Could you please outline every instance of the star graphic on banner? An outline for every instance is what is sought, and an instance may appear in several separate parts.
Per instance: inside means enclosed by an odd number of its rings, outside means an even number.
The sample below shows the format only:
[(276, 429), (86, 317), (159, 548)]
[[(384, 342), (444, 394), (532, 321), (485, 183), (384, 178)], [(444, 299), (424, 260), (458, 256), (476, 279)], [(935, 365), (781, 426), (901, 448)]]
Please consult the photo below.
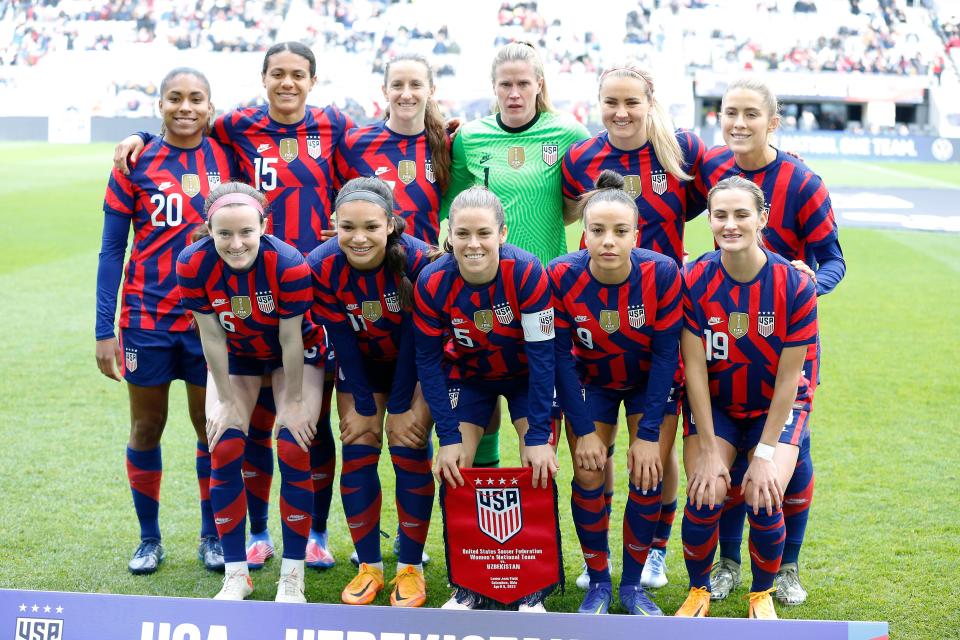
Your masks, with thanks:
[(19, 611), (21, 612), (25, 612), (27, 608), (25, 604), (21, 604), (20, 606), (19, 604)]
[(499, 480), (499, 484), (501, 485), (505, 485), (506, 483), (506, 481), (502, 476)]
[(37, 612), (39, 611), (39, 607), (37, 605), (33, 605), (31, 608), (32, 613), (33, 612)]
[(494, 484), (494, 480), (492, 478), (488, 478), (487, 480), (487, 484), (489, 485), (493, 485)]
[(482, 485), (482, 480), (479, 478), (478, 477), (475, 481), (475, 484), (478, 486)]
[(511, 481), (511, 485), (517, 485), (518, 483), (518, 479), (516, 478), (512, 478)]
[(63, 608), (62, 606), (58, 606), (57, 608), (56, 606), (56, 613), (60, 614), (63, 612)]
[(51, 612), (51, 608), (48, 604), (47, 606), (44, 606), (43, 609), (45, 613), (49, 613)]

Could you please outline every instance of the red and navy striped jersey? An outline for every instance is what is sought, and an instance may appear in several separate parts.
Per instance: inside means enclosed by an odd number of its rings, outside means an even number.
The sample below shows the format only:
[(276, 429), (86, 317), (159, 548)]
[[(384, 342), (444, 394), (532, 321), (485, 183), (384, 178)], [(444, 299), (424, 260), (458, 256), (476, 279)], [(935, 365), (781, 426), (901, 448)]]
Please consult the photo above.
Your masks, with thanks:
[[(570, 147), (564, 156), (562, 167), (562, 181), (564, 198), (575, 199), (593, 188), (602, 170), (610, 169), (625, 177), (624, 190), (635, 197), (639, 213), (637, 246), (661, 253), (671, 258), (680, 266), (683, 262), (684, 223), (702, 213), (706, 200), (690, 181), (681, 181), (665, 171), (658, 159), (650, 142), (635, 150), (623, 151), (613, 146), (605, 131), (591, 139), (576, 143)], [(683, 168), (689, 176), (697, 176), (705, 152), (702, 140), (692, 132), (677, 130), (676, 134), (684, 159)]]
[(236, 356), (268, 360), (282, 357), (279, 335), (279, 320), (304, 315), (304, 348), (310, 348), (322, 342), (322, 333), (313, 326), (308, 314), (313, 301), (312, 281), (309, 268), (304, 258), (296, 249), (269, 235), (263, 235), (254, 265), (247, 272), (237, 273), (227, 266), (217, 253), (213, 237), (207, 237), (188, 246), (179, 256), (176, 269), (180, 293), (185, 307), (197, 313), (216, 314), (226, 333), (229, 352)]
[[(175, 260), (187, 244), (194, 229), (201, 224), (204, 200), (210, 189), (236, 176), (237, 170), (232, 152), (206, 137), (197, 148), (181, 149), (155, 137), (143, 150), (128, 177), (115, 169), (109, 181), (103, 207), (109, 223), (111, 215), (121, 217), (124, 245), (131, 220), (134, 228), (134, 239), (122, 289), (120, 327), (151, 330), (186, 331), (191, 329), (192, 318), (181, 305), (175, 270)], [(102, 268), (98, 274), (98, 301), (97, 336), (112, 335), (119, 275), (110, 287), (101, 281), (106, 271)], [(122, 263), (122, 250), (117, 263)]]
[(763, 235), (766, 246), (789, 260), (802, 260), (816, 271), (818, 262), (813, 253), (813, 246), (838, 243), (837, 227), (828, 191), (820, 178), (801, 161), (778, 149), (775, 160), (761, 169), (747, 172), (736, 165), (734, 154), (725, 145), (711, 148), (705, 155), (702, 168), (696, 179), (696, 187), (705, 196), (714, 185), (725, 178), (737, 175), (747, 178), (760, 186), (764, 194), (769, 216)]
[(348, 131), (339, 144), (335, 162), (338, 178), (342, 183), (357, 177), (379, 177), (392, 187), (394, 200), (394, 211), (405, 219), (407, 233), (429, 244), (437, 245), (439, 232), (439, 212), (441, 196), (440, 188), (434, 177), (431, 152), (425, 132), (414, 135), (403, 135), (390, 130), (383, 121), (369, 126)]
[(598, 282), (589, 270), (589, 252), (583, 250), (560, 257), (551, 262), (548, 269), (554, 296), (557, 332), (568, 329), (572, 340), (572, 350), (580, 380), (584, 383), (612, 389), (626, 389), (646, 386), (653, 356), (652, 343), (656, 333), (673, 333), (677, 341), (682, 323), (681, 278), (678, 266), (663, 255), (643, 249), (634, 249), (631, 253), (632, 268), (628, 279), (621, 284), (609, 285)]
[[(764, 249), (768, 261), (752, 281), (743, 284), (733, 280), (722, 266), (719, 251), (707, 253), (686, 267), (684, 275), (684, 327), (702, 339), (706, 354), (709, 385), (713, 406), (735, 418), (753, 418), (767, 414), (772, 400), (780, 356), (784, 348), (807, 345), (807, 360), (816, 359), (817, 318), (816, 291), (811, 279), (795, 268), (784, 258)], [(799, 408), (810, 411), (812, 388), (806, 376), (802, 376), (797, 390), (796, 401)]]
[(268, 105), (235, 110), (216, 119), (213, 135), (224, 144), (233, 147), (247, 182), (263, 192), (270, 202), (271, 210), (267, 231), (306, 255), (322, 242), (321, 230), (330, 228), (335, 186), (333, 158), (337, 145), (347, 129), (354, 127), (350, 118), (331, 105), (324, 108), (307, 106), (305, 118), (298, 123), (287, 125), (278, 123), (269, 116)]
[[(416, 284), (414, 316), (416, 329), (424, 335), (444, 338), (444, 364), (451, 379), (474, 378), (489, 380), (504, 380), (528, 373), (522, 316), (539, 313), (552, 308), (551, 291), (546, 273), (536, 256), (511, 245), (503, 245), (500, 250), (500, 263), (498, 275), (491, 283), (477, 286), (468, 283), (461, 277), (454, 255), (446, 254), (422, 270)], [(552, 312), (549, 333), (553, 333)]]
[[(410, 321), (408, 314), (402, 310), (398, 293), (399, 276), (389, 273), (383, 264), (376, 270), (363, 271), (352, 268), (339, 245), (336, 241), (325, 243), (311, 252), (307, 259), (314, 278), (314, 319), (328, 327), (335, 325), (349, 328), (356, 337), (356, 344), (363, 358), (383, 362), (392, 362), (397, 359), (400, 347), (401, 325), (404, 321)], [(428, 261), (428, 245), (408, 235), (403, 235), (401, 239), (407, 258), (406, 276), (415, 283), (419, 274)], [(345, 357), (342, 350), (337, 349), (338, 358)]]

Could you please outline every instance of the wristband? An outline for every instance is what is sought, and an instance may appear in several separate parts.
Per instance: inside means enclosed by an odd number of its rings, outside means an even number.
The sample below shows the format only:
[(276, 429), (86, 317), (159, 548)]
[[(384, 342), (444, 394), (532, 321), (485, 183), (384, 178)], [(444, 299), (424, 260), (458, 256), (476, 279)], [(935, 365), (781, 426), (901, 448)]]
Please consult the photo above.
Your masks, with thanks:
[(774, 457), (775, 447), (760, 442), (756, 447), (753, 454), (754, 457), (772, 462)]

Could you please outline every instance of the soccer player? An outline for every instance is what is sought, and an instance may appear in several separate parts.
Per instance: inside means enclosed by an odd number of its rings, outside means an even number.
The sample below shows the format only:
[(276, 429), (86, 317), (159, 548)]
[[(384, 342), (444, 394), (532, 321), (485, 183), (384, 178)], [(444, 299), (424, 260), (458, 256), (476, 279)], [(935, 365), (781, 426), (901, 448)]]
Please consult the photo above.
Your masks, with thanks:
[[(176, 67), (161, 81), (159, 106), (163, 120), (164, 133), (145, 148), (128, 176), (114, 169), (106, 191), (102, 243), (97, 276), (96, 358), (100, 371), (111, 380), (126, 379), (130, 405), (131, 426), (126, 455), (127, 473), (141, 530), (141, 542), (127, 568), (134, 574), (152, 574), (164, 558), (158, 514), (162, 467), (160, 441), (166, 423), (170, 382), (181, 378), (186, 384), (189, 413), (197, 436), (196, 467), (201, 499), (201, 541), (197, 554), (208, 570), (223, 570), (223, 556), (209, 500), (210, 458), (206, 441), (204, 407), (206, 367), (192, 318), (180, 303), (172, 261), (188, 243), (192, 231), (202, 224), (202, 202), (210, 189), (237, 172), (232, 154), (205, 136), (213, 115), (209, 83), (201, 71)], [(135, 241), (126, 270), (121, 299), (120, 340), (115, 337), (114, 323), (124, 255), (132, 222)]]
[(377, 176), (392, 188), (395, 212), (406, 221), (406, 233), (432, 245), (438, 245), (440, 199), (450, 180), (450, 144), (441, 112), (433, 97), (435, 88), (433, 71), (426, 58), (417, 54), (400, 54), (386, 64), (382, 91), (388, 103), (386, 120), (369, 126), (351, 130), (342, 138), (335, 157), (338, 176), (343, 181), (362, 176)]
[[(568, 209), (575, 206), (577, 199), (592, 188), (602, 171), (613, 170), (624, 177), (626, 191), (635, 198), (638, 214), (637, 246), (666, 255), (682, 268), (684, 225), (703, 210), (704, 200), (691, 179), (699, 172), (704, 150), (702, 141), (694, 133), (675, 129), (665, 108), (655, 96), (653, 76), (647, 71), (630, 65), (609, 68), (600, 78), (599, 95), (602, 121), (606, 130), (593, 138), (573, 144), (563, 157), (562, 172), (563, 193)], [(676, 411), (667, 413), (660, 437), (671, 446), (664, 463), (664, 479), (659, 523), (641, 578), (642, 587), (658, 588), (667, 584), (665, 556), (677, 505), (677, 490), (679, 483), (679, 466), (674, 445), (678, 424), (679, 402), (675, 402)], [(611, 504), (614, 491), (613, 436), (606, 471), (605, 499)], [(583, 574), (577, 580), (577, 585), (585, 589), (589, 583), (589, 574), (585, 565)], [(682, 370), (678, 370), (675, 392), (682, 386)]]
[(378, 468), (386, 411), (386, 432), (396, 477), (396, 501), (400, 528), (398, 564), (390, 600), (392, 606), (419, 607), (426, 601), (426, 585), (423, 574), (422, 557), (435, 492), (427, 443), (430, 436), (431, 416), (417, 383), (411, 310), (413, 282), (428, 261), (429, 245), (403, 233), (405, 222), (395, 211), (391, 188), (379, 178), (366, 177), (349, 180), (338, 193), (335, 210), (337, 241), (323, 244), (307, 257), (313, 276), (315, 298), (314, 317), (323, 323), (337, 353), (338, 376), (337, 401), (342, 444), (341, 494), (347, 521), (358, 555), (359, 573), (341, 592), (345, 604), (370, 604), (384, 585), (383, 563), (379, 544), (381, 492)]
[[(697, 176), (697, 186), (703, 194), (725, 177), (740, 175), (758, 184), (763, 191), (770, 219), (762, 236), (765, 246), (783, 256), (814, 279), (818, 297), (830, 293), (844, 276), (845, 265), (829, 195), (821, 179), (798, 159), (770, 145), (769, 137), (780, 124), (778, 100), (765, 83), (755, 79), (741, 79), (728, 86), (722, 101), (720, 119), (725, 145), (710, 150), (705, 156), (702, 169)], [(777, 577), (776, 599), (786, 605), (802, 604), (808, 595), (799, 580), (798, 560), (812, 501), (814, 475), (809, 442), (804, 441), (794, 475), (786, 490), (785, 509), (787, 537), (781, 569)], [(720, 557), (712, 578), (714, 599), (724, 599), (740, 582), (740, 553), (745, 509), (734, 487), (721, 521), (720, 538)], [(815, 386), (819, 381), (819, 359), (807, 362), (806, 376)]]
[[(511, 244), (534, 254), (545, 264), (567, 251), (563, 224), (573, 221), (565, 219), (560, 176), (561, 160), (571, 144), (589, 137), (587, 129), (569, 116), (555, 112), (549, 98), (542, 60), (533, 46), (523, 41), (503, 45), (492, 62), (491, 79), (496, 99), (496, 114), (465, 124), (453, 140), (450, 186), (444, 195), (441, 218), (445, 217), (451, 203), (460, 192), (474, 185), (482, 185), (497, 195), (503, 204), (511, 234)], [(490, 427), (492, 433), (484, 437), (478, 449), (477, 465), (494, 466), (498, 461), (498, 422)]]
[[(222, 144), (233, 149), (238, 158), (243, 179), (267, 195), (272, 210), (267, 231), (306, 255), (331, 234), (332, 199), (336, 186), (333, 157), (337, 146), (347, 129), (353, 128), (353, 122), (333, 105), (321, 108), (306, 105), (307, 97), (316, 82), (316, 59), (309, 47), (297, 42), (282, 42), (272, 46), (264, 55), (261, 76), (269, 104), (230, 111), (216, 120), (212, 136)], [(335, 450), (329, 423), (329, 398), (333, 390), (332, 379), (326, 384), (324, 410), (311, 455), (311, 476), (314, 480), (316, 502), (308, 550), (308, 564), (319, 569), (334, 566), (334, 559), (327, 546), (326, 523), (331, 498), (335, 459)], [(251, 500), (251, 538), (247, 548), (251, 568), (260, 568), (273, 553), (273, 544), (267, 529), (267, 503), (263, 498), (269, 496), (272, 477), (272, 452), (264, 445), (270, 442), (260, 431), (248, 452), (247, 487), (253, 495), (261, 497)], [(123, 170), (128, 155), (135, 159), (143, 142), (138, 134), (127, 138), (115, 150), (114, 163)]]
[(815, 287), (811, 278), (777, 254), (762, 246), (762, 231), (768, 219), (762, 190), (750, 180), (736, 176), (720, 181), (708, 194), (708, 214), (711, 231), (719, 250), (706, 254), (687, 266), (684, 276), (684, 329), (680, 339), (686, 378), (686, 396), (692, 413), (684, 410), (684, 463), (688, 481), (686, 505), (681, 532), (690, 585), (688, 596), (676, 616), (706, 617), (710, 604), (710, 569), (717, 542), (719, 518), (730, 481), (729, 468), (740, 451), (749, 458), (741, 489), (748, 512), (753, 581), (749, 598), (749, 617), (776, 619), (771, 592), (782, 557), (785, 531), (782, 508), (786, 488), (796, 466), (800, 444), (807, 433), (813, 383), (804, 374), (805, 361), (816, 358), (817, 319)]
[(666, 423), (668, 438), (661, 431), (679, 361), (679, 336), (682, 322), (680, 270), (675, 262), (662, 254), (635, 247), (638, 234), (638, 212), (635, 195), (624, 192), (624, 178), (612, 170), (602, 171), (595, 189), (581, 197), (580, 207), (585, 229), (586, 249), (553, 260), (548, 268), (556, 307), (555, 352), (558, 396), (569, 425), (567, 436), (575, 461), (571, 501), (574, 522), (591, 580), (580, 613), (606, 614), (612, 598), (608, 540), (609, 518), (604, 498), (605, 464), (615, 437), (620, 404), (624, 405), (631, 443), (626, 460), (630, 472), (629, 495), (623, 521), (623, 571), (618, 595), (628, 613), (636, 615), (663, 615), (641, 586), (641, 574), (658, 525), (664, 465), (670, 459), (675, 435), (673, 423)]
[[(459, 194), (450, 207), (445, 255), (423, 269), (415, 286), (416, 363), (421, 387), (435, 421), (440, 445), (434, 467), (434, 476), (455, 486), (464, 484), (459, 468), (471, 466), (478, 443), (501, 395), (506, 397), (511, 416), (521, 440), (521, 464), (533, 467), (533, 486), (545, 486), (557, 469), (556, 453), (548, 443), (554, 371), (552, 298), (547, 275), (537, 257), (508, 244), (504, 210), (498, 198), (484, 187), (473, 187)], [(477, 606), (475, 594), (459, 589), (443, 608), (468, 609)], [(539, 598), (521, 604), (520, 611), (545, 611)]]
[(247, 509), (242, 474), (246, 434), (265, 373), (270, 375), (276, 407), (277, 448), (281, 473), (281, 515), (284, 547), (276, 600), (280, 602), (304, 602), (304, 560), (313, 499), (310, 472), (309, 445), (314, 436), (322, 401), (324, 349), (322, 330), (308, 319), (313, 299), (309, 266), (297, 250), (265, 232), (267, 202), (263, 194), (248, 185), (231, 181), (212, 190), (205, 202), (206, 220), (211, 235), (188, 246), (177, 259), (176, 272), (183, 305), (194, 313), (213, 385), (208, 385), (206, 427), (212, 458), (211, 496), (225, 559), (225, 579), (216, 599), (242, 600), (253, 592), (244, 545), (245, 522)]

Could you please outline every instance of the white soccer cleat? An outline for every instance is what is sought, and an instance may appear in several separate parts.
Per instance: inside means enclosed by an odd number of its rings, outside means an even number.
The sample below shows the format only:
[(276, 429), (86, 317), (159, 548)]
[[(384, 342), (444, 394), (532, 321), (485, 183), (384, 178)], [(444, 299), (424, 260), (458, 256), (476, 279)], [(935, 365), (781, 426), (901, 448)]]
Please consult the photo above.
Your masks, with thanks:
[(226, 574), (224, 578), (222, 588), (214, 597), (214, 599), (223, 600), (242, 601), (252, 594), (254, 590), (252, 581), (248, 573), (240, 571), (233, 571)]
[(642, 571), (641, 578), (641, 585), (645, 588), (654, 589), (663, 587), (669, 582), (666, 573), (665, 550), (653, 548), (649, 550), (646, 562)]
[(276, 602), (293, 603), (305, 603), (306, 599), (304, 593), (304, 577), (301, 572), (294, 570), (289, 573), (280, 575), (275, 600)]

